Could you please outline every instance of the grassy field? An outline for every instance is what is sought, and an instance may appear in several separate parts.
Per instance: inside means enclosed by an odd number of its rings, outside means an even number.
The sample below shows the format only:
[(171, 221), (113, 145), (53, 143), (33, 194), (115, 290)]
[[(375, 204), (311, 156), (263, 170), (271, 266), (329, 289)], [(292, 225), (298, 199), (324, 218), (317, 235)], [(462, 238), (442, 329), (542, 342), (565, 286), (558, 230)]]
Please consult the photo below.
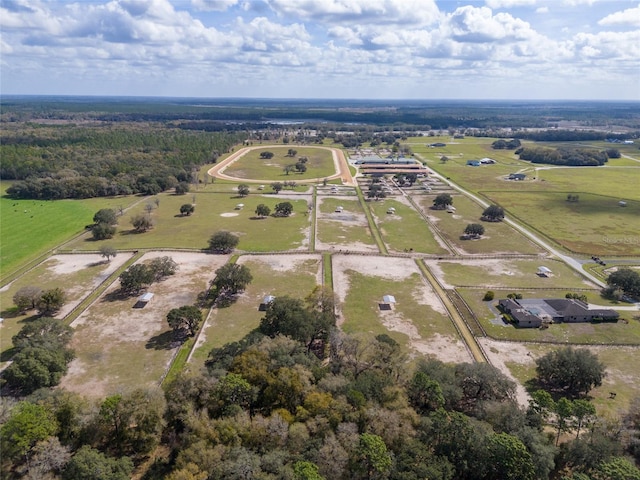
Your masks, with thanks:
[[(322, 197), (318, 199), (317, 240), (335, 247), (350, 249), (357, 245), (367, 246), (375, 249), (376, 245), (367, 222), (365, 214), (358, 199), (354, 198), (345, 199), (345, 198)], [(343, 212), (336, 212), (336, 207), (343, 207)]]
[[(456, 209), (455, 213), (449, 213), (445, 210), (431, 210), (435, 195), (423, 195), (413, 197), (432, 220), (439, 232), (451, 243), (461, 251), (470, 254), (511, 253), (534, 254), (543, 252), (542, 250), (516, 230), (503, 222), (495, 223), (481, 222), (480, 219), (483, 208), (464, 195), (453, 195), (453, 204)], [(479, 223), (485, 227), (485, 234), (481, 240), (460, 240), (466, 226), (471, 223)]]
[[(401, 280), (397, 280), (364, 274), (351, 269), (348, 273), (349, 289), (343, 305), (343, 315), (345, 320), (341, 328), (348, 333), (362, 333), (374, 335), (387, 334), (393, 338), (401, 345), (405, 352), (415, 354), (420, 351), (420, 344), (443, 338), (450, 344), (460, 342), (458, 334), (448, 316), (421, 301), (421, 291), (428, 288), (424, 283), (421, 276), (416, 272)], [(380, 311), (379, 304), (383, 296), (390, 293), (394, 295), (397, 302), (391, 311)]]
[[(336, 173), (331, 151), (327, 149), (310, 147), (292, 146), (277, 147), (271, 146), (249, 151), (225, 169), (224, 174), (238, 178), (257, 179), (268, 179), (272, 181), (294, 181), (328, 177)], [(307, 157), (307, 171), (303, 173), (291, 172), (288, 176), (284, 171), (284, 166), (295, 164), (302, 155)], [(273, 157), (269, 159), (260, 159), (260, 153), (266, 151), (274, 153)], [(291, 157), (286, 154), (292, 148), (297, 151), (297, 157)]]
[(196, 370), (203, 366), (211, 349), (239, 340), (252, 330), (258, 327), (264, 312), (257, 310), (265, 295), (282, 296), (286, 295), (298, 298), (305, 298), (319, 283), (322, 261), (320, 255), (288, 256), (255, 256), (247, 255), (240, 257), (239, 262), (249, 268), (253, 277), (253, 281), (235, 303), (228, 307), (214, 310), (208, 327), (203, 330), (200, 344), (191, 359), (191, 368)]
[[(386, 246), (390, 251), (401, 252), (412, 250), (415, 252), (431, 254), (446, 254), (447, 250), (438, 243), (428, 225), (416, 210), (400, 201), (389, 198), (382, 201), (372, 201), (367, 203), (379, 228)], [(388, 208), (395, 208), (395, 214), (387, 214)]]
[(92, 223), (93, 216), (100, 208), (116, 208), (120, 206), (124, 208), (141, 198), (137, 197), (101, 198), (81, 200), (62, 200), (56, 201), (34, 200), (14, 200), (4, 195), (5, 190), (10, 186), (10, 182), (0, 182), (2, 193), (0, 197), (0, 276), (4, 278), (25, 263), (34, 259), (62, 243), (73, 235), (84, 231), (85, 225)]
[[(587, 282), (576, 272), (562, 262), (550, 259), (539, 259), (471, 259), (456, 261), (427, 261), (428, 265), (436, 272), (440, 272), (445, 283), (455, 287), (462, 286), (483, 287), (495, 289), (505, 288), (518, 289), (526, 288), (549, 289), (596, 288), (595, 286)], [(553, 273), (550, 277), (537, 276), (537, 270), (540, 265), (551, 269)]]
[[(631, 347), (620, 347), (609, 346), (592, 348), (592, 350), (606, 367), (606, 374), (602, 386), (594, 388), (589, 394), (597, 410), (598, 415), (602, 418), (618, 418), (627, 412), (631, 402), (638, 394), (637, 387), (640, 383), (640, 372), (634, 362), (629, 362), (629, 358), (637, 354), (637, 350)], [(525, 364), (516, 362), (507, 362), (507, 366), (515, 378), (531, 389), (535, 389), (535, 381), (536, 375), (534, 362), (529, 362)], [(526, 348), (533, 358), (538, 358), (557, 348), (556, 346), (537, 344), (527, 344)], [(610, 392), (616, 392), (615, 399), (610, 398)]]
[[(241, 199), (230, 191), (226, 193), (209, 193), (204, 190), (180, 196), (169, 194), (161, 194), (156, 197), (160, 202), (157, 209), (153, 200), (139, 204), (121, 218), (116, 235), (112, 239), (99, 242), (94, 241), (88, 236), (72, 243), (67, 247), (82, 250), (94, 250), (106, 243), (120, 249), (167, 248), (207, 248), (210, 236), (218, 230), (232, 231), (240, 237), (239, 249), (250, 251), (275, 251), (299, 248), (308, 244), (306, 236), (309, 228), (309, 218), (307, 214), (308, 200), (305, 196), (295, 195), (280, 196), (251, 194)], [(272, 213), (276, 204), (287, 200), (294, 205), (294, 214), (286, 218), (269, 217), (262, 219), (255, 218), (256, 205), (263, 203), (271, 208)], [(155, 223), (154, 228), (144, 233), (133, 233), (129, 218), (138, 213), (144, 213), (148, 203), (153, 207), (151, 215)], [(195, 197), (195, 212), (190, 216), (180, 216), (179, 211), (181, 204), (193, 202)], [(240, 202), (245, 206), (240, 209), (235, 209)]]
[[(565, 323), (553, 324), (547, 329), (525, 328), (517, 328), (494, 321), (496, 317), (501, 315), (495, 307), (498, 300), (513, 292), (521, 293), (526, 298), (564, 298), (565, 294), (570, 291), (546, 290), (512, 289), (493, 290), (496, 296), (494, 302), (483, 302), (482, 298), (485, 291), (480, 289), (458, 288), (458, 292), (468, 304), (489, 336), (495, 339), (534, 342), (576, 343), (597, 345), (604, 344), (627, 344), (640, 345), (640, 321), (634, 318), (637, 312), (620, 311), (622, 321), (615, 323)], [(588, 301), (615, 309), (615, 305), (610, 304), (599, 296), (598, 292), (594, 290), (586, 293)]]
[(569, 250), (577, 253), (602, 256), (615, 255), (640, 255), (640, 198), (635, 201), (627, 200), (627, 207), (619, 207), (617, 197), (580, 193), (578, 202), (567, 202), (567, 193), (531, 193), (521, 192), (516, 195), (510, 192), (496, 191), (484, 192), (493, 202), (508, 206), (508, 210), (522, 221), (530, 225), (538, 231), (544, 233)]

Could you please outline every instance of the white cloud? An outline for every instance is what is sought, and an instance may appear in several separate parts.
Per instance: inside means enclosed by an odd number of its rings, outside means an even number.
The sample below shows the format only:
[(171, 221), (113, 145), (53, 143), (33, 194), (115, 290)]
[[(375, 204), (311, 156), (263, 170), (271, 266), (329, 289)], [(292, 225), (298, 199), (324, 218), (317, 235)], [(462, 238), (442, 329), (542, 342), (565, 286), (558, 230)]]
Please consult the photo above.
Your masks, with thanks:
[(607, 26), (616, 25), (623, 25), (640, 26), (640, 3), (638, 6), (621, 11), (613, 13), (601, 19), (597, 24)]
[(225, 11), (239, 3), (239, 0), (191, 0), (192, 5), (196, 10), (205, 11)]
[(466, 6), (457, 8), (451, 15), (449, 21), (452, 33), (452, 37), (456, 40), (464, 42), (483, 42), (502, 41), (506, 40), (515, 41), (522, 40), (533, 37), (534, 33), (529, 24), (522, 20), (515, 18), (507, 13), (500, 13), (493, 15), (491, 9), (484, 7), (477, 8), (472, 6)]
[(485, 0), (485, 4), (490, 8), (494, 9), (505, 8), (511, 8), (521, 6), (528, 6), (536, 4), (536, 0)]
[(576, 6), (585, 5), (592, 5), (598, 1), (600, 0), (562, 0), (563, 4), (574, 7)]
[(545, 14), (549, 13), (549, 8), (545, 6), (544, 7), (540, 7), (535, 10), (536, 13), (541, 14)]
[(324, 23), (339, 23), (356, 21), (360, 24), (381, 24), (386, 25), (403, 24), (412, 25), (419, 24), (423, 25), (430, 24), (439, 18), (439, 10), (434, 0), (266, 0), (272, 9), (281, 16), (290, 16), (308, 21), (312, 20)]

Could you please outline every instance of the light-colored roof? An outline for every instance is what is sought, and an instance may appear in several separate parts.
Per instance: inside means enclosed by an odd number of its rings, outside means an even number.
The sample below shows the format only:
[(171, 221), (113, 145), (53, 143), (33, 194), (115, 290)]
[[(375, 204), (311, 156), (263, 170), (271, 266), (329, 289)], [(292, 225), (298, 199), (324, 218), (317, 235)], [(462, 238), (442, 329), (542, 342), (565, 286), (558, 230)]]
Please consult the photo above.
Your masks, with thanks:
[(266, 295), (263, 299), (262, 303), (264, 304), (268, 304), (272, 302), (275, 300), (275, 296), (271, 295)]
[(149, 292), (142, 295), (138, 298), (138, 301), (143, 302), (149, 302), (154, 296), (154, 294)]
[(396, 303), (396, 300), (394, 296), (392, 295), (384, 295), (383, 298), (383, 303)]
[(547, 273), (551, 273), (551, 270), (548, 268), (544, 266), (540, 266), (539, 268), (538, 266), (538, 271)]

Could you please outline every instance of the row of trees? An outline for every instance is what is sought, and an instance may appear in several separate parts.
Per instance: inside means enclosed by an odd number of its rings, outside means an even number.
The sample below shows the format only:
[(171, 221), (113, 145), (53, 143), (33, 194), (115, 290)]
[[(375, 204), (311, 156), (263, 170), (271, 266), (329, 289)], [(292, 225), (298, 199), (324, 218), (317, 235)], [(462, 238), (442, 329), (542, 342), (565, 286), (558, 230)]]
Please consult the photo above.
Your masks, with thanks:
[(521, 160), (531, 161), (532, 163), (545, 164), (575, 166), (594, 166), (603, 165), (608, 162), (609, 157), (606, 152), (589, 149), (572, 148), (564, 147), (553, 149), (538, 147), (530, 148), (529, 147), (515, 150)]
[[(504, 209), (497, 205), (491, 205), (482, 212), (481, 220), (491, 222), (495, 222), (502, 221), (504, 217)], [(437, 195), (433, 201), (433, 208), (437, 210), (443, 210), (453, 205), (453, 197), (447, 193), (442, 193)], [(477, 227), (472, 227), (477, 231)]]
[(136, 263), (120, 274), (119, 278), (120, 284), (120, 290), (123, 295), (130, 296), (136, 295), (148, 287), (153, 283), (161, 280), (168, 276), (174, 275), (178, 269), (178, 265), (171, 257), (163, 256), (151, 260), (147, 263)]
[(56, 314), (62, 307), (66, 300), (66, 295), (64, 291), (58, 287), (45, 290), (36, 286), (25, 286), (16, 291), (13, 297), (13, 302), (16, 307), (18, 313), (23, 314), (31, 310), (37, 310), (38, 314), (45, 316), (50, 316)]

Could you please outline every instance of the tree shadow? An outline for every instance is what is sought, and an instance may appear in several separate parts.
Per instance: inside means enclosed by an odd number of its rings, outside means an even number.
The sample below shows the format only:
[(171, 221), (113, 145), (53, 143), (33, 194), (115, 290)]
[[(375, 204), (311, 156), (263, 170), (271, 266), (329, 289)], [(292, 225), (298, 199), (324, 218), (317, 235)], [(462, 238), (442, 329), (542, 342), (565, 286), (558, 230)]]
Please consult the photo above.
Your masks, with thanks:
[(183, 335), (177, 335), (173, 330), (169, 330), (154, 336), (150, 338), (145, 345), (145, 349), (166, 350), (170, 350), (180, 346), (187, 337)]
[(109, 302), (122, 301), (127, 300), (131, 298), (131, 296), (124, 293), (119, 289), (114, 291), (113, 291), (103, 296), (102, 301), (103, 302)]
[(19, 350), (15, 347), (12, 347), (0, 353), (0, 362), (6, 362), (10, 360), (17, 354)]

